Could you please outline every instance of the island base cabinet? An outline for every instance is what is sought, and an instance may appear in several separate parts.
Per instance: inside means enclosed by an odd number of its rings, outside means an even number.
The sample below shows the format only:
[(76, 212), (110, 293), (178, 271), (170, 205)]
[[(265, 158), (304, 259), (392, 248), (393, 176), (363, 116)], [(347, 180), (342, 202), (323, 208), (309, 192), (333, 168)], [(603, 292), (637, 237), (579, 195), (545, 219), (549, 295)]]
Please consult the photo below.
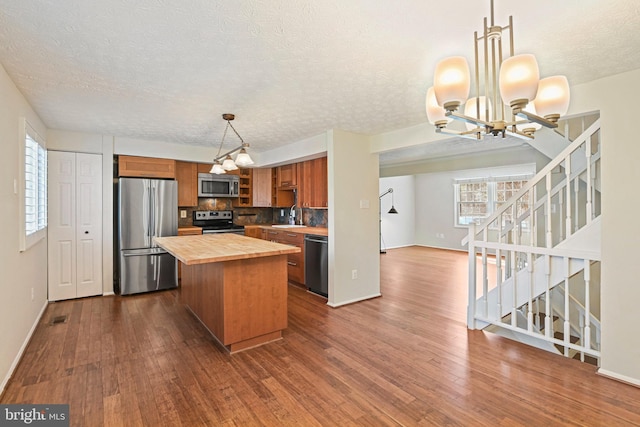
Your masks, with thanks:
[(219, 342), (231, 353), (261, 345), (281, 338), (283, 329), (287, 328), (287, 255), (272, 256), (193, 265), (183, 265), (181, 296), (182, 300)]

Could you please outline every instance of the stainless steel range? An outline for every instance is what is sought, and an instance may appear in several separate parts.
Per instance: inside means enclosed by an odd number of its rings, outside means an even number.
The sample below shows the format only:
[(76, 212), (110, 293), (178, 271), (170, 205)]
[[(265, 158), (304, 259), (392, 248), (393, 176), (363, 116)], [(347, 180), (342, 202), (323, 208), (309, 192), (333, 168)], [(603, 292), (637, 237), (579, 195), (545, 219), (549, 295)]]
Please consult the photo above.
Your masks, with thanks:
[(233, 211), (227, 210), (223, 210), (219, 211), (193, 211), (193, 225), (203, 228), (203, 234), (220, 233), (231, 233), (244, 235), (244, 226), (236, 225), (233, 224)]

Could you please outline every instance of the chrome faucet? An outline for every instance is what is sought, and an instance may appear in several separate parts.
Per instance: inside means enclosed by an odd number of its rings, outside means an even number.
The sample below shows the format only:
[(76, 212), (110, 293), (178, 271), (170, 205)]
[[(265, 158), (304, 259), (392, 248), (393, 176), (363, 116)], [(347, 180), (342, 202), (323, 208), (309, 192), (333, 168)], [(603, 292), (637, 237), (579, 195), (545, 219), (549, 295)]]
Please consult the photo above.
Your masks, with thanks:
[(291, 208), (290, 210), (289, 217), (289, 224), (294, 225), (295, 223), (295, 205), (296, 207), (295, 203)]

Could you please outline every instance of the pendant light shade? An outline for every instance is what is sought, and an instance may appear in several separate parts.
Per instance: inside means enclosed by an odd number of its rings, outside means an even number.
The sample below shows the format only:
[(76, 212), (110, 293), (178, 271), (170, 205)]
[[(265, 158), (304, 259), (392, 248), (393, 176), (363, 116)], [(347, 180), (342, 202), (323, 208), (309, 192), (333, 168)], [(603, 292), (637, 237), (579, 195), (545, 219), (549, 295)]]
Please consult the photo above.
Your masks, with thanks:
[(547, 118), (552, 121), (567, 113), (570, 100), (570, 91), (567, 77), (559, 75), (545, 78), (540, 81), (536, 98), (534, 102), (535, 108), (540, 116)]
[(226, 173), (226, 172), (222, 166), (219, 161), (216, 160), (213, 165), (210, 171), (210, 173), (217, 174), (222, 174)]
[(239, 168), (233, 160), (230, 155), (227, 155), (222, 164), (222, 168), (226, 171), (236, 170)]
[[(467, 116), (482, 120), (482, 121), (489, 122), (492, 120), (492, 110), (491, 101), (484, 96), (470, 98), (465, 104), (464, 114)], [(472, 130), (478, 127), (477, 126), (469, 123), (465, 123), (467, 130)], [(479, 105), (480, 115), (478, 115), (478, 98), (479, 100)]]
[(465, 102), (469, 95), (470, 87), (470, 73), (468, 64), (465, 58), (461, 56), (456, 56), (443, 59), (436, 66), (434, 77), (434, 90), (438, 105), (442, 106), (444, 109), (452, 111)]
[(236, 158), (235, 164), (241, 167), (246, 167), (251, 165), (254, 164), (253, 160), (251, 158), (244, 148), (242, 148), (238, 154)]
[(445, 114), (445, 109), (440, 106), (437, 101), (435, 94), (434, 88), (433, 86), (428, 89), (426, 99), (426, 109), (427, 117), (430, 123), (434, 125), (440, 124), (445, 125), (453, 119), (447, 117)]

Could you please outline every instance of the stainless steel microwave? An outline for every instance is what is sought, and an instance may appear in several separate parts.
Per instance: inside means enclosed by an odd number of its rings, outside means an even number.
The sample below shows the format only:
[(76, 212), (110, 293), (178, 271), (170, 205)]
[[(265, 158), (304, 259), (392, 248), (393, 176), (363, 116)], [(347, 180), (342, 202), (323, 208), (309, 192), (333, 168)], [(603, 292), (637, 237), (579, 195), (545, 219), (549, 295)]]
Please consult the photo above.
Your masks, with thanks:
[(222, 175), (203, 173), (198, 173), (198, 197), (206, 197), (210, 198), (217, 197), (239, 197), (239, 176), (235, 175)]

